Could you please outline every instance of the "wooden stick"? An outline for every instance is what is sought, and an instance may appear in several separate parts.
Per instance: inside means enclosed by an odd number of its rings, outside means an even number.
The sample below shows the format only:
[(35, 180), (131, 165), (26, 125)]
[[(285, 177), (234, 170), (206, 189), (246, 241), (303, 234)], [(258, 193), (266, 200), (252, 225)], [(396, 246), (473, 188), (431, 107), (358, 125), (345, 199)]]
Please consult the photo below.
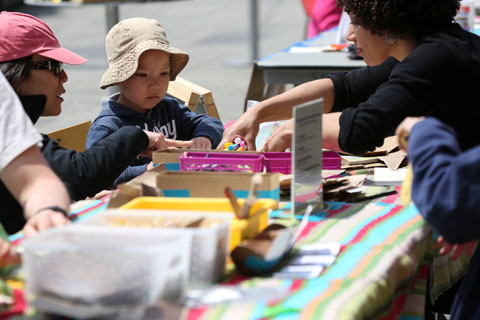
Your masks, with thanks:
[(240, 219), (242, 218), (241, 213), (241, 209), (237, 199), (231, 188), (227, 186), (224, 191), (226, 196), (229, 200), (234, 212), (238, 219)]
[(257, 198), (256, 192), (263, 179), (260, 173), (255, 173), (257, 174), (254, 174), (251, 180), (250, 188), (248, 196), (244, 203), (242, 210), (241, 217), (244, 219), (248, 218), (249, 213), (250, 209), (255, 202)]

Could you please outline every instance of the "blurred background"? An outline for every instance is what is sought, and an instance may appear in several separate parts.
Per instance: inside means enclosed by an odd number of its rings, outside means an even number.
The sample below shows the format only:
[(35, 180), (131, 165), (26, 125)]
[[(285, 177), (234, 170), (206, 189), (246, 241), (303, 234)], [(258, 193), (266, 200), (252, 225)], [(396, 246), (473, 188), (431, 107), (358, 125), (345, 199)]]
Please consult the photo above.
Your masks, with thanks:
[[(258, 58), (264, 57), (281, 50), (296, 42), (304, 39), (306, 18), (301, 0), (172, 0), (166, 1), (118, 4), (118, 18), (144, 17), (157, 19), (166, 29), (168, 39), (172, 45), (190, 54), (190, 61), (180, 76), (211, 91), (223, 123), (236, 119), (243, 111), (245, 98), (251, 75), (253, 63), (252, 58), (251, 15), (252, 3), (257, 2), (258, 28)], [(36, 127), (42, 132), (46, 133), (86, 121), (95, 119), (101, 108), (101, 100), (108, 95), (107, 91), (101, 90), (98, 85), (101, 77), (106, 68), (106, 59), (104, 41), (107, 30), (106, 11), (112, 9), (109, 4), (85, 4), (74, 6), (68, 2), (62, 2), (62, 6), (57, 7), (20, 4), (12, 2), (17, 0), (0, 0), (0, 9), (29, 13), (45, 21), (52, 29), (63, 46), (87, 58), (88, 62), (80, 66), (64, 66), (69, 79), (65, 86), (67, 91), (64, 95), (63, 111), (59, 117), (40, 118)]]

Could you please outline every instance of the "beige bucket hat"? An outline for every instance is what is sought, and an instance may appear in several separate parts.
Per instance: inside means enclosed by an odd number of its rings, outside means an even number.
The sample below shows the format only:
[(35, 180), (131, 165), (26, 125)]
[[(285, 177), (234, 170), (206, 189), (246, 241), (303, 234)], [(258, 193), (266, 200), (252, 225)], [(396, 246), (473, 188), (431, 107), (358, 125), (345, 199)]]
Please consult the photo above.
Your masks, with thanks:
[(167, 39), (165, 30), (155, 19), (137, 18), (131, 18), (120, 21), (106, 34), (106, 53), (108, 61), (108, 68), (102, 77), (99, 88), (104, 89), (110, 86), (124, 81), (131, 77), (137, 69), (140, 55), (147, 50), (160, 50), (170, 54), (170, 81), (173, 81), (180, 72), (187, 64), (189, 57), (187, 53), (170, 45)]

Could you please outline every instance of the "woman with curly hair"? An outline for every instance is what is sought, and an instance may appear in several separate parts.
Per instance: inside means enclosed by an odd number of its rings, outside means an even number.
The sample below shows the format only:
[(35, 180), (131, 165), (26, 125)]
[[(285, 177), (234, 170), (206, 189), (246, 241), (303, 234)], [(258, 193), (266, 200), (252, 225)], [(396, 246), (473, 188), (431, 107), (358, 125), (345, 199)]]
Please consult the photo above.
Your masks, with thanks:
[[(453, 21), (460, 4), (458, 0), (337, 0), (337, 5), (342, 6), (351, 18), (354, 31), (347, 39), (355, 43), (359, 53), (369, 66), (346, 73), (332, 73), (327, 78), (312, 81), (298, 86), (284, 93), (261, 102), (241, 116), (225, 133), (220, 146), (238, 136), (246, 140), (248, 149), (255, 149), (255, 138), (261, 122), (287, 119), (291, 117), (293, 107), (302, 103), (324, 97), (324, 102), (323, 133), (323, 147), (334, 150), (341, 150), (360, 155), (382, 144), (385, 137), (393, 135), (398, 124), (407, 116), (433, 116), (453, 127), (457, 131), (462, 148), (466, 149), (480, 143), (480, 137), (476, 130), (480, 112), (475, 96), (478, 75), (480, 71), (480, 37), (464, 30)], [(291, 145), (292, 123), (290, 119), (265, 142), (264, 151), (282, 151)]]

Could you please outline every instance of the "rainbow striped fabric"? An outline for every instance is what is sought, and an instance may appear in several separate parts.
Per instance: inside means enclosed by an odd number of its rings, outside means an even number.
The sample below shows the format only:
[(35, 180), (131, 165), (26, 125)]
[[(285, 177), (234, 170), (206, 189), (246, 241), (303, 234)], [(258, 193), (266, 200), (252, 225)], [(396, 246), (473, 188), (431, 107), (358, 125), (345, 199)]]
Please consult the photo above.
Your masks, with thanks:
[[(231, 285), (277, 289), (286, 292), (286, 296), (276, 301), (263, 301), (261, 297), (240, 303), (232, 303), (200, 307), (186, 310), (184, 320), (229, 319), (424, 319), (424, 312), (427, 277), (430, 270), (432, 274), (432, 296), (437, 295), (449, 288), (466, 269), (469, 258), (464, 256), (452, 263), (446, 256), (438, 257), (433, 252), (433, 233), (414, 206), (400, 206), (398, 194), (372, 202), (353, 204), (330, 202), (328, 210), (314, 215), (295, 246), (300, 247), (305, 244), (339, 242), (342, 250), (333, 264), (324, 270), (320, 277), (310, 280), (279, 279), (267, 278), (233, 278), (225, 285)], [(439, 269), (429, 268), (438, 265), (438, 258), (444, 260)]]
[[(279, 279), (271, 278), (247, 278), (235, 275), (225, 282), (226, 286), (240, 286), (244, 288), (267, 288), (283, 292), (282, 298), (274, 301), (266, 301), (261, 297), (254, 297), (239, 303), (232, 303), (185, 309), (183, 313), (184, 320), (251, 319), (390, 319), (419, 320), (424, 318), (424, 312), (427, 278), (430, 273), (431, 278), (430, 299), (435, 299), (461, 277), (467, 269), (470, 258), (463, 255), (453, 262), (446, 256), (440, 256), (435, 248), (436, 235), (425, 223), (415, 206), (402, 206), (399, 194), (400, 188), (396, 187), (398, 193), (363, 203), (327, 202), (328, 209), (323, 212), (311, 215), (307, 226), (299, 237), (296, 248), (306, 244), (337, 242), (341, 244), (341, 251), (333, 264), (324, 270), (320, 277), (312, 280)], [(73, 222), (104, 211), (108, 204), (108, 198), (100, 200), (92, 200), (78, 203), (70, 215)], [(272, 218), (281, 216), (280, 212), (272, 212)], [(21, 233), (16, 240), (10, 236), (10, 241), (21, 240)]]

